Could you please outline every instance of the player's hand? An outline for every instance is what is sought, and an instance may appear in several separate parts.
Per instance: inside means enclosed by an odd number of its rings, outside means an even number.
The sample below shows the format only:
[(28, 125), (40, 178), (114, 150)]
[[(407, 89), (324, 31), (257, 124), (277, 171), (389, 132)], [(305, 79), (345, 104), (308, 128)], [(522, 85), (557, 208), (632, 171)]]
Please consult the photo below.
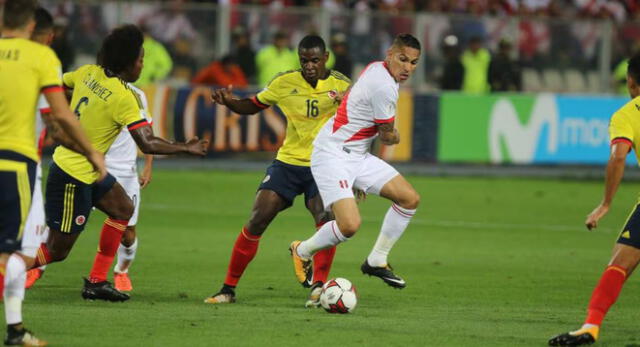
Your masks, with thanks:
[(386, 145), (395, 145), (399, 143), (400, 141), (400, 136), (398, 130), (395, 128), (394, 127), (392, 137), (381, 138), (382, 143)]
[(145, 166), (142, 173), (139, 178), (139, 182), (141, 189), (143, 189), (151, 182), (152, 178), (152, 174), (151, 169), (147, 166)]
[(190, 154), (194, 155), (203, 156), (207, 154), (209, 146), (208, 147), (209, 141), (207, 140), (200, 140), (197, 136), (193, 138), (186, 142), (187, 152)]
[(585, 220), (586, 227), (590, 230), (595, 229), (597, 226), (599, 220), (607, 214), (609, 210), (609, 206), (601, 203), (601, 204), (596, 207), (587, 217), (586, 222)]
[(367, 194), (362, 190), (355, 188), (353, 188), (353, 192), (357, 203), (363, 202), (366, 200)]
[(227, 105), (227, 101), (233, 99), (234, 97), (232, 93), (233, 86), (229, 84), (228, 88), (224, 88), (213, 90), (211, 97), (214, 102), (219, 104), (222, 105)]
[(94, 169), (99, 175), (97, 181), (102, 181), (106, 177), (107, 173), (104, 156), (103, 154), (95, 150), (94, 150), (86, 156), (89, 162), (90, 162)]

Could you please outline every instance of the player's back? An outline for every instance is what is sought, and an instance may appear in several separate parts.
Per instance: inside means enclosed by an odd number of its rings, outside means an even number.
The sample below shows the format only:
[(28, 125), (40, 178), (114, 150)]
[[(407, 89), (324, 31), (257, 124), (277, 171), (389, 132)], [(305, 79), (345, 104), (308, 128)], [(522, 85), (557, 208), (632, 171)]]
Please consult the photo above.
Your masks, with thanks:
[(397, 102), (399, 85), (391, 75), (384, 62), (373, 62), (367, 66), (349, 92), (342, 101), (335, 116), (323, 127), (313, 146), (330, 149), (345, 149), (361, 153), (368, 151), (371, 143), (377, 134), (377, 125), (393, 121)]
[(15, 38), (2, 38), (0, 42), (0, 150), (11, 150), (36, 161), (38, 157), (35, 138), (35, 121), (34, 114), (38, 97), (41, 92), (45, 93), (52, 90), (60, 90), (60, 63), (55, 54), (49, 47), (25, 39)]
[[(63, 82), (66, 87), (73, 89), (73, 96), (71, 102), (71, 107), (79, 118), (82, 127), (94, 148), (101, 153), (106, 153), (120, 132), (123, 126), (127, 125), (131, 131), (139, 123), (146, 123), (142, 109), (141, 103), (136, 93), (131, 90), (127, 83), (115, 76), (108, 76), (102, 67), (95, 65), (86, 65), (73, 72), (67, 73), (63, 76)], [(53, 159), (58, 166), (70, 175), (83, 182), (89, 184), (94, 182), (97, 176), (88, 160), (80, 154), (64, 147), (59, 146), (54, 153)]]

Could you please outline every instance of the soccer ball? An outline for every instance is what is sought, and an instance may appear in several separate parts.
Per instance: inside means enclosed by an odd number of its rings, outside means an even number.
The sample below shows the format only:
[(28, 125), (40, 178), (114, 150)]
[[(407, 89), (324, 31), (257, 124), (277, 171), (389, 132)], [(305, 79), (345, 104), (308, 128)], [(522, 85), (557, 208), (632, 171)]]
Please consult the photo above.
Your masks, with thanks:
[(355, 309), (357, 302), (357, 295), (355, 287), (349, 280), (342, 278), (336, 278), (330, 280), (323, 285), (320, 300), (321, 305), (328, 313), (340, 313), (342, 314), (351, 312)]

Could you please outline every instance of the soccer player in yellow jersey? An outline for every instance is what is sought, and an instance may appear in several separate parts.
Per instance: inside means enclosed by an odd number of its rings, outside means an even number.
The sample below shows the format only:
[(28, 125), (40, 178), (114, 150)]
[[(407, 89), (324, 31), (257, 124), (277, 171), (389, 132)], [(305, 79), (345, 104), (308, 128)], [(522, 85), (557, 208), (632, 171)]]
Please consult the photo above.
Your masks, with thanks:
[[(298, 45), (298, 53), (301, 69), (280, 73), (260, 92), (252, 98), (238, 99), (231, 94), (230, 88), (215, 90), (212, 97), (215, 102), (226, 106), (235, 113), (247, 115), (253, 114), (276, 104), (287, 118), (286, 138), (271, 166), (267, 168), (266, 175), (259, 187), (255, 199), (250, 219), (246, 222), (234, 245), (225, 281), (220, 291), (205, 300), (206, 303), (235, 303), (235, 289), (242, 274), (257, 252), (259, 240), (267, 227), (279, 212), (291, 206), (296, 196), (304, 193), (306, 206), (312, 215), (318, 227), (331, 219), (324, 210), (323, 205), (309, 167), (313, 141), (319, 130), (335, 112), (339, 103), (339, 97), (350, 87), (350, 80), (339, 72), (327, 70), (325, 66), (329, 54), (326, 49), (323, 39), (318, 36), (305, 36)], [(312, 286), (310, 298), (306, 307), (319, 306), (319, 294), (322, 284), (326, 281), (335, 252), (335, 247), (318, 253), (314, 260), (313, 276), (301, 284), (306, 287)]]
[[(558, 335), (549, 340), (549, 346), (576, 346), (594, 343), (598, 339), (600, 326), (608, 310), (615, 302), (626, 280), (640, 262), (640, 203), (636, 203), (621, 232), (613, 249), (613, 254), (606, 268), (592, 294), (588, 307), (588, 313), (583, 325), (578, 330)], [(585, 223), (589, 230), (596, 228), (599, 220), (606, 215), (623, 176), (626, 158), (633, 149), (640, 164), (640, 53), (629, 59), (627, 74), (627, 87), (632, 100), (615, 112), (610, 121), (609, 130), (611, 142), (611, 151), (606, 170), (605, 187), (603, 199), (599, 204), (588, 216)]]
[[(0, 41), (0, 284), (11, 283), (19, 276), (24, 276), (24, 264), (19, 257), (9, 256), (21, 247), (21, 236), (30, 206), (38, 155), (36, 147), (35, 120), (34, 114), (38, 97), (42, 92), (51, 107), (52, 112), (48, 117), (56, 121), (62, 130), (75, 145), (80, 155), (87, 155), (90, 170), (100, 179), (106, 175), (103, 156), (93, 148), (69, 108), (61, 87), (60, 62), (50, 48), (29, 40), (35, 26), (34, 13), (38, 4), (32, 0), (7, 0), (4, 5), (2, 37)], [(22, 323), (21, 306), (22, 298), (14, 295), (8, 295), (11, 299), (5, 302), (7, 333), (4, 345), (19, 345), (43, 346), (47, 343), (38, 339), (25, 329)]]
[[(35, 267), (65, 259), (85, 226), (93, 205), (109, 216), (102, 227), (99, 248), (91, 271), (82, 291), (83, 298), (113, 301), (124, 301), (129, 299), (128, 295), (117, 290), (106, 280), (108, 271), (113, 261), (123, 233), (134, 210), (133, 203), (121, 186), (110, 173), (101, 181), (92, 170), (85, 159), (73, 149), (60, 146), (55, 150), (47, 182), (45, 207), (47, 223), (50, 229), (48, 241), (38, 251)], [(165, 154), (186, 153), (196, 155), (205, 155), (209, 144), (196, 138), (184, 143), (173, 143), (154, 136), (153, 132), (147, 121), (138, 97), (129, 87), (127, 83), (137, 81), (142, 68), (144, 52), (142, 48), (143, 35), (135, 25), (127, 25), (114, 29), (104, 40), (98, 56), (98, 65), (86, 65), (63, 76), (63, 82), (66, 88), (73, 89), (72, 105), (91, 143), (102, 153), (107, 151), (125, 125), (139, 148), (146, 154)]]

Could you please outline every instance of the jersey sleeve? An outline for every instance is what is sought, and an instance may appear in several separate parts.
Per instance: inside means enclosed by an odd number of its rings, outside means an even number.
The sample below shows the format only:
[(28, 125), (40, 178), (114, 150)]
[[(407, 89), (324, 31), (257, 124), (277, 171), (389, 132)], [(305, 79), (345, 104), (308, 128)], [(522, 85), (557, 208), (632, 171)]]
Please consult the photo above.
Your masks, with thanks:
[(372, 94), (371, 98), (374, 120), (375, 123), (380, 124), (389, 123), (394, 121), (395, 119), (397, 96), (395, 91), (389, 88), (383, 87), (375, 89)]
[(37, 67), (39, 75), (39, 86), (42, 93), (46, 93), (56, 91), (62, 91), (61, 64), (54, 52), (47, 46), (43, 51), (42, 57)]
[(132, 90), (121, 98), (115, 117), (116, 117), (115, 121), (122, 126), (127, 126), (128, 130), (131, 131), (149, 124), (145, 117), (145, 113), (139, 98)]
[(259, 107), (264, 109), (269, 107), (278, 103), (282, 97), (281, 83), (282, 77), (275, 77), (266, 87), (252, 98), (252, 101)]
[(632, 148), (635, 141), (633, 128), (631, 125), (627, 114), (623, 113), (619, 111), (615, 113), (611, 119), (609, 127), (609, 132), (611, 143), (612, 145), (619, 142), (627, 142)]

